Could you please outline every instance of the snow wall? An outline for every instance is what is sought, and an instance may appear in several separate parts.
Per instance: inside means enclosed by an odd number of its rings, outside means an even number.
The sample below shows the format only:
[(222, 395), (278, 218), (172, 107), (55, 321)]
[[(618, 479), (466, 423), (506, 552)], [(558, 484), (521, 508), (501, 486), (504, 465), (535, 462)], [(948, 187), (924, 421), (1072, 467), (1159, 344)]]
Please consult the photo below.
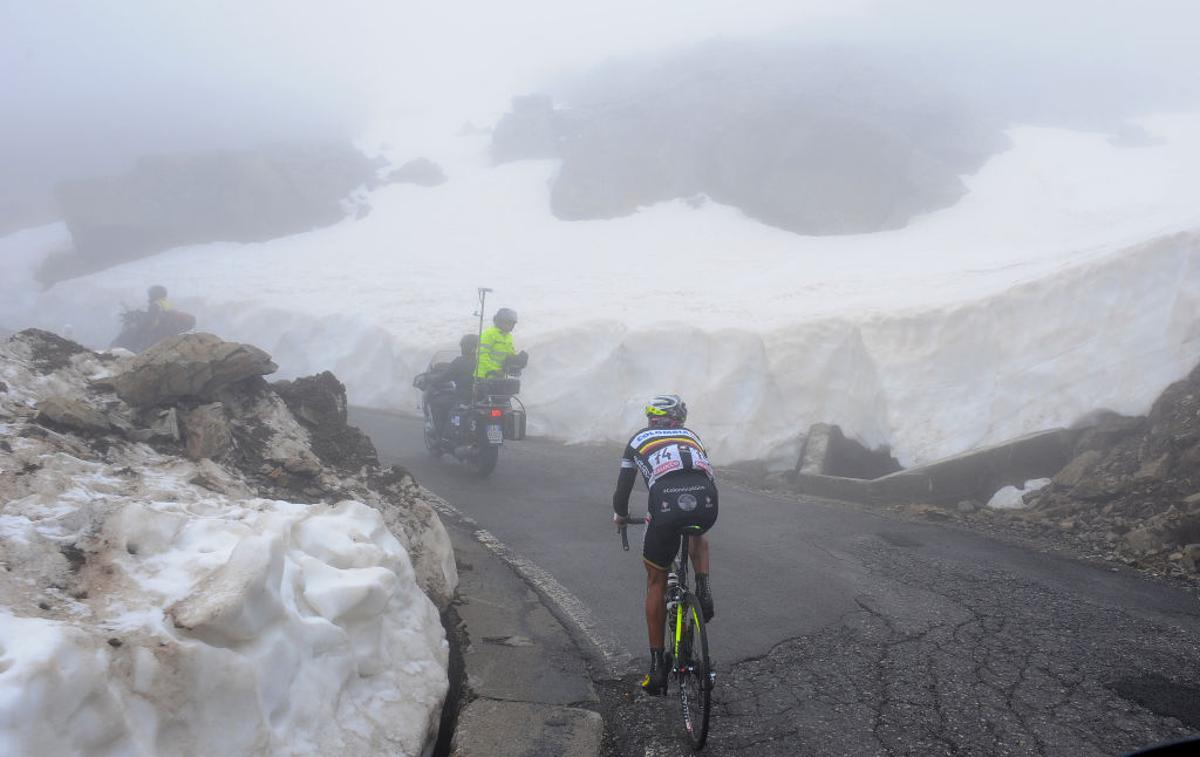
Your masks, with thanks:
[[(781, 467), (793, 464), (801, 436), (812, 422), (831, 422), (868, 445), (889, 445), (906, 467), (1037, 430), (1070, 424), (1099, 407), (1130, 415), (1144, 413), (1162, 389), (1200, 361), (1200, 236), (1181, 232), (1063, 266), (1056, 272), (978, 299), (935, 307), (803, 321), (776, 328), (718, 330), (680, 322), (631, 327), (609, 320), (586, 320), (517, 337), (532, 356), (521, 393), (530, 410), (530, 431), (572, 441), (622, 442), (639, 421), (642, 398), (664, 391), (680, 392), (690, 404), (694, 426), (723, 462), (766, 459)], [(361, 314), (325, 316), (235, 302), (180, 300), (179, 306), (200, 314), (204, 327), (226, 338), (257, 344), (272, 354), (286, 377), (332, 369), (346, 384), (353, 404), (416, 410), (420, 397), (409, 385), (434, 349), (452, 348), (455, 340), (413, 324), (398, 334)], [(58, 286), (21, 308), (24, 324), (56, 329), (72, 323), (76, 338), (95, 345), (109, 339), (117, 295), (83, 279)], [(0, 309), (0, 319), (12, 320), (13, 307)]]

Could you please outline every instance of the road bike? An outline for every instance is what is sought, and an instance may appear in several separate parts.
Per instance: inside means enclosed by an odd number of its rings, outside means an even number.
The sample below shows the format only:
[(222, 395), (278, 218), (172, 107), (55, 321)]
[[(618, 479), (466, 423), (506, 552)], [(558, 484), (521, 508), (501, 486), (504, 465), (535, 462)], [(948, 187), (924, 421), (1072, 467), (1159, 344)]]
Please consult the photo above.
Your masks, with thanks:
[[(666, 598), (667, 614), (666, 629), (672, 636), (665, 654), (668, 669), (667, 694), (673, 682), (678, 689), (681, 713), (687, 739), (693, 750), (700, 750), (705, 745), (709, 729), (711, 698), (715, 677), (709, 654), (708, 636), (698, 598), (691, 591), (688, 584), (689, 554), (689, 538), (682, 538), (679, 558), (673, 562), (669, 572)], [(626, 517), (618, 525), (624, 551), (630, 550), (626, 525), (645, 525), (645, 519)], [(685, 537), (700, 534), (698, 527), (688, 526), (680, 529), (680, 535)]]

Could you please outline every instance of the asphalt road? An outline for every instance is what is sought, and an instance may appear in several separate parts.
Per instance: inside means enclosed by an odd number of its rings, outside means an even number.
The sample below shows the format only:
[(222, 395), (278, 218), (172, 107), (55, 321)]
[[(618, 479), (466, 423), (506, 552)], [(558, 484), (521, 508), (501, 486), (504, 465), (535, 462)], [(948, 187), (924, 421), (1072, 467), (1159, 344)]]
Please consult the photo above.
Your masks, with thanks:
[[(1119, 754), (1146, 745), (1200, 733), (1200, 605), (1193, 594), (1130, 574), (1033, 551), (972, 533), (810, 499), (761, 494), (727, 482), (721, 485), (721, 515), (712, 535), (712, 580), (717, 612), (709, 634), (719, 673), (710, 754)], [(620, 449), (529, 440), (505, 445), (496, 473), (481, 481), (451, 459), (433, 460), (423, 449), (419, 420), (357, 409), (351, 419), (372, 436), (385, 462), (399, 462), (420, 482), (475, 520), (517, 555), (542, 568), (586, 607), (596, 635), (640, 657), (647, 646), (642, 615), (644, 573), (636, 548), (624, 553), (608, 520)], [(602, 687), (611, 722), (623, 723), (607, 735), (606, 748), (610, 754), (670, 754), (677, 749), (669, 703), (628, 696), (632, 675)]]

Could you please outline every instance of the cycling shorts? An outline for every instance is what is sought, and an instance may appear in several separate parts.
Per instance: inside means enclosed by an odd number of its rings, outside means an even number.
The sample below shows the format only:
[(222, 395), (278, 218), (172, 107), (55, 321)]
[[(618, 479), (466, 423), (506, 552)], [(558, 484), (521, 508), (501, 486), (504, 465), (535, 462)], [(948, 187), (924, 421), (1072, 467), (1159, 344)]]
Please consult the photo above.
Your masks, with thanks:
[(669, 475), (660, 480), (650, 489), (647, 520), (643, 541), (643, 558), (646, 563), (667, 570), (677, 554), (684, 529), (690, 534), (704, 534), (715, 524), (718, 513), (718, 494), (715, 484), (704, 472), (689, 471)]

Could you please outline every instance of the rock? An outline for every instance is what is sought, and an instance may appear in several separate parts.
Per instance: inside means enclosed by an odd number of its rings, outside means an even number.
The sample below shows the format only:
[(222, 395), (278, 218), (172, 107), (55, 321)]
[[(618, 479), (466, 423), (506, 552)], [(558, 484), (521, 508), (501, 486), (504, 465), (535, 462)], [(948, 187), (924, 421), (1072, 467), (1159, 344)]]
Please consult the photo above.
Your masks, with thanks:
[(8, 386), (2, 381), (0, 381), (0, 393), (6, 393), (8, 390)]
[(1185, 546), (1182, 550), (1183, 562), (1193, 570), (1200, 569), (1200, 543), (1192, 543)]
[(39, 329), (26, 329), (11, 337), (29, 348), (31, 361), (36, 369), (46, 373), (65, 368), (71, 364), (71, 358), (78, 354), (90, 352), (87, 348), (53, 333)]
[(110, 430), (112, 425), (104, 413), (80, 400), (68, 397), (52, 396), (39, 403), (37, 417), (39, 421), (87, 433), (102, 434)]
[(1185, 498), (1183, 502), (1186, 511), (1191, 512), (1200, 512), (1200, 491)]
[(224, 406), (218, 402), (199, 406), (186, 413), (183, 418), (183, 431), (187, 456), (193, 460), (208, 459), (218, 460), (225, 456), (233, 447), (233, 438), (230, 424), (226, 416)]
[(267, 353), (253, 346), (225, 341), (209, 333), (188, 333), (164, 340), (129, 362), (122, 371), (109, 380), (117, 395), (127, 403), (136, 407), (149, 407), (188, 398), (213, 399), (218, 391), (236, 382), (274, 372), (277, 368)]
[(313, 376), (303, 377), (293, 381), (283, 380), (274, 382), (270, 385), (283, 400), (296, 418), (312, 428), (334, 430), (345, 426), (347, 422), (347, 401), (345, 387), (331, 372), (325, 371)]
[(818, 422), (810, 427), (797, 463), (797, 471), (802, 473), (865, 479), (873, 479), (898, 471), (901, 467), (886, 447), (871, 451), (855, 440), (846, 438), (839, 426)]
[(176, 407), (172, 407), (164, 409), (153, 409), (144, 414), (143, 427), (130, 430), (127, 435), (136, 441), (148, 442), (154, 440), (179, 442), (182, 438)]
[(418, 158), (407, 162), (391, 172), (387, 177), (389, 182), (396, 183), (408, 183), (426, 187), (432, 187), (445, 183), (447, 179), (444, 172), (440, 166), (427, 158)]
[(559, 140), (563, 133), (563, 125), (550, 97), (542, 95), (525, 95), (512, 98), (510, 112), (504, 116), (496, 126), (492, 134), (491, 153), (493, 162), (500, 163), (516, 160), (552, 158), (558, 157)]
[(1097, 465), (1103, 458), (1103, 453), (1097, 450), (1087, 450), (1078, 455), (1053, 477), (1052, 481), (1056, 485), (1072, 489), (1094, 470)]
[(291, 413), (311, 434), (313, 451), (323, 463), (344, 470), (358, 470), (365, 466), (378, 465), (378, 456), (375, 447), (368, 436), (347, 423), (347, 399), (344, 385), (331, 373), (327, 372), (290, 381), (275, 381), (271, 386), (284, 401)]
[(1124, 416), (1108, 411), (1099, 411), (1087, 415), (1071, 427), (1080, 430), (1080, 434), (1075, 444), (1075, 451), (1077, 455), (1087, 451), (1108, 451), (1120, 441), (1141, 431), (1145, 423), (1145, 418)]
[(969, 500), (964, 500), (959, 502), (957, 506), (958, 512), (965, 514), (969, 514), (974, 512), (978, 509), (977, 504)]
[(1146, 462), (1139, 468), (1134, 477), (1139, 480), (1144, 481), (1158, 481), (1163, 479), (1167, 475), (1169, 467), (1169, 455), (1165, 453)]
[(1075, 519), (1064, 519), (1059, 521), (1057, 525), (1059, 529), (1064, 530), (1074, 530), (1076, 526), (1076, 522)]
[(1150, 527), (1133, 529), (1124, 535), (1125, 545), (1130, 549), (1137, 552), (1150, 552), (1157, 548), (1163, 541), (1163, 534), (1159, 529)]
[[(902, 228), (916, 215), (952, 205), (966, 193), (961, 177), (975, 172), (989, 156), (1006, 148), (1008, 140), (992, 121), (952, 98), (940, 102), (938, 124), (929, 126), (915, 100), (900, 94), (906, 89), (886, 74), (859, 75), (860, 61), (842, 52), (808, 52), (735, 43), (656, 59), (653, 69), (633, 62), (619, 77), (599, 75), (578, 82), (571, 93), (575, 109), (555, 109), (547, 97), (517, 102), (495, 129), (491, 154), (496, 162), (525, 158), (558, 158), (562, 161), (551, 186), (551, 209), (563, 220), (611, 218), (636, 213), (638, 208), (702, 193), (767, 224), (806, 235), (847, 234)], [(853, 107), (813, 107), (846, 99)], [(811, 76), (795, 77), (796, 70), (810, 71)], [(702, 84), (695, 74), (705, 70)]]
[(347, 215), (342, 201), (362, 186), (377, 184), (376, 164), (350, 145), (312, 144), (143, 157), (127, 174), (63, 183), (54, 190), (74, 244), (74, 254), (55, 258), (39, 272), (44, 280), (52, 281), (177, 247), (215, 241), (257, 242), (339, 223)]

